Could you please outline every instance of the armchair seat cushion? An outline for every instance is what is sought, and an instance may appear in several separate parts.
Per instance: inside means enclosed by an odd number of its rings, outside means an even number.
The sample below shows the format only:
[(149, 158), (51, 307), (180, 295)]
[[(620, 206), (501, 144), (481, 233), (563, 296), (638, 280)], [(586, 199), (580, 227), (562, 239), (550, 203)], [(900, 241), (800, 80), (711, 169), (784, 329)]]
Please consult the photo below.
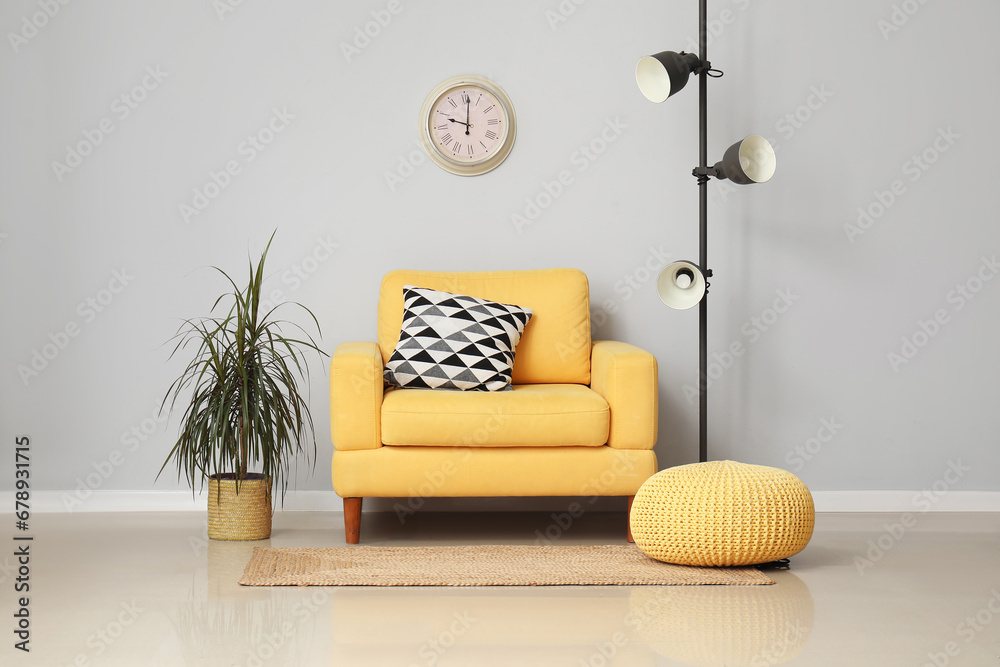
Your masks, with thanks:
[(381, 407), (381, 435), (384, 446), (522, 447), (601, 446), (608, 442), (610, 419), (609, 405), (602, 396), (585, 385), (575, 384), (531, 384), (514, 386), (512, 391), (490, 393), (431, 390), (427, 389), (387, 389)]

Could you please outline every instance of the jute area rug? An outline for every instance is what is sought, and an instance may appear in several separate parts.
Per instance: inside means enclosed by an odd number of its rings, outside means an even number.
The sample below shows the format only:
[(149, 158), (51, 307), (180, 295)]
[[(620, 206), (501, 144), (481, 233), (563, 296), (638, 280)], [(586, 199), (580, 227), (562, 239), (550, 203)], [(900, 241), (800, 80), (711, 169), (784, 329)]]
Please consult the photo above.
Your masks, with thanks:
[(708, 568), (671, 565), (649, 558), (632, 544), (604, 546), (537, 546), (515, 545), (410, 547), (355, 546), (327, 548), (256, 548), (239, 584), (247, 586), (549, 586), (594, 585), (767, 585), (775, 582), (755, 568)]

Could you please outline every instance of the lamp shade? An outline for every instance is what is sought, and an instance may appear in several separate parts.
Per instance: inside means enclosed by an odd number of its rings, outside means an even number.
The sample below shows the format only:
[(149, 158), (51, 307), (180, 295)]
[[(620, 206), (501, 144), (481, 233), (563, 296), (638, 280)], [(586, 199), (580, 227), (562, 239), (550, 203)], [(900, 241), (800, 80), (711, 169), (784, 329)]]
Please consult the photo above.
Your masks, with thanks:
[(722, 160), (713, 166), (719, 179), (727, 179), (739, 184), (763, 183), (769, 180), (773, 175), (776, 167), (776, 161), (774, 149), (767, 140), (758, 135), (749, 135), (741, 141), (735, 143), (727, 149)]
[(672, 308), (680, 310), (688, 309), (700, 302), (706, 292), (706, 284), (704, 276), (701, 270), (696, 264), (686, 261), (678, 261), (667, 266), (659, 274), (657, 280), (657, 292), (662, 302)]
[(651, 56), (641, 58), (636, 67), (636, 80), (639, 87), (644, 96), (651, 101), (660, 103), (683, 88), (687, 82), (691, 73), (699, 69), (702, 63), (696, 55), (683, 52), (664, 51)]

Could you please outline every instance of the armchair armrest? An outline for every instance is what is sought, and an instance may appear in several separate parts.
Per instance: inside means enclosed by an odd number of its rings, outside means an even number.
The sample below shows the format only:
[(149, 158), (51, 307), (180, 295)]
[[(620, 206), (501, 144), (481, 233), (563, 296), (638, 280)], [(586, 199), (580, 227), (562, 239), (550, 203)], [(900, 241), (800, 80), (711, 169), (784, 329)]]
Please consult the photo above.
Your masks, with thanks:
[(380, 414), (384, 388), (382, 373), (383, 363), (379, 348), (375, 342), (349, 342), (338, 345), (331, 358), (330, 374), (331, 432), (334, 448), (339, 451), (373, 449), (381, 447), (381, 423)]
[(602, 396), (610, 405), (610, 428), (608, 446), (619, 449), (651, 450), (656, 443), (658, 423), (658, 391), (657, 362), (652, 354), (636, 346), (617, 341), (594, 341), (592, 348), (591, 371), (591, 388)]

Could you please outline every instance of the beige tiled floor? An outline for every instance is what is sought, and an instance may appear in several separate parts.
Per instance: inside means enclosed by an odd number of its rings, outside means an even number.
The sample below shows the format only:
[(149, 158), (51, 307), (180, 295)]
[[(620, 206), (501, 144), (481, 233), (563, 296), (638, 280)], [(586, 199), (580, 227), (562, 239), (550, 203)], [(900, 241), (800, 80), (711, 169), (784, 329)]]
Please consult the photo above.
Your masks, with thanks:
[[(489, 665), (590, 666), (699, 665), (1000, 666), (1000, 514), (926, 514), (901, 532), (890, 515), (820, 515), (813, 542), (792, 561), (791, 571), (772, 572), (776, 587), (569, 587), (445, 589), (241, 588), (235, 583), (255, 546), (343, 546), (340, 514), (278, 512), (272, 539), (259, 543), (206, 542), (204, 517), (196, 513), (35, 515), (30, 567), (31, 654), (13, 649), (15, 557), (0, 557), (0, 636), (7, 637), (0, 649), (2, 665), (171, 667), (185, 665), (231, 666), (288, 665)], [(392, 514), (365, 514), (363, 541), (368, 544), (534, 543), (553, 521), (546, 514), (422, 514), (401, 525)], [(620, 541), (623, 514), (586, 514), (558, 539), (565, 543), (602, 544)], [(14, 553), (10, 535), (1, 553)]]

